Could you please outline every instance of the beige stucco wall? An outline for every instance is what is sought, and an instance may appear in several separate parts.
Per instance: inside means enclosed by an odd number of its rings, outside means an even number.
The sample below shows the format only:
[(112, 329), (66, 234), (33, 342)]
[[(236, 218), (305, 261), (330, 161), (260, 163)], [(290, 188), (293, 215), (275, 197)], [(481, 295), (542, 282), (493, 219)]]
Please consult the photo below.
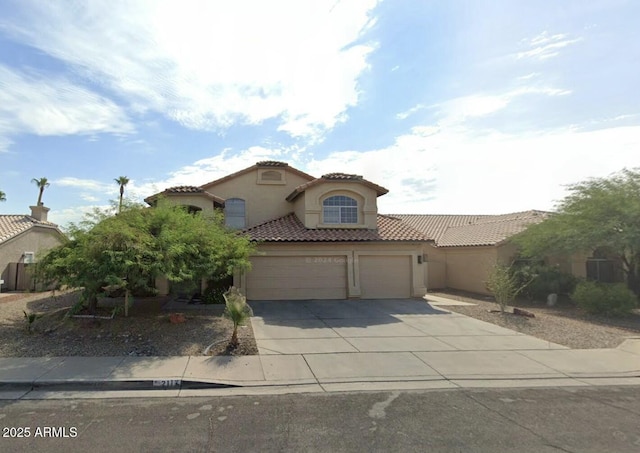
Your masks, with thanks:
[(284, 168), (271, 168), (267, 170), (278, 170), (284, 172), (283, 184), (271, 182), (264, 184), (258, 184), (259, 172), (265, 169), (259, 168), (225, 181), (212, 185), (202, 186), (205, 190), (223, 199), (240, 198), (245, 200), (246, 227), (255, 225), (271, 219), (286, 215), (294, 210), (293, 204), (286, 201), (286, 197), (298, 186), (309, 181), (298, 174), (288, 171)]
[(489, 294), (485, 284), (490, 269), (497, 262), (498, 254), (497, 248), (492, 246), (486, 247), (452, 247), (446, 248), (446, 286), (449, 288), (473, 292), (481, 294)]
[(24, 252), (34, 252), (36, 261), (41, 254), (58, 245), (62, 244), (63, 239), (57, 231), (49, 228), (35, 227), (32, 228), (5, 242), (0, 245), (0, 279), (6, 281), (1, 290), (13, 290), (15, 287), (15, 277), (14, 272), (10, 272), (9, 265), (11, 263), (23, 262), (23, 257)]
[[(347, 296), (351, 298), (360, 298), (362, 293), (359, 264), (362, 256), (409, 256), (411, 263), (411, 297), (422, 297), (426, 292), (424, 276), (424, 264), (418, 264), (418, 255), (422, 255), (422, 244), (415, 243), (390, 242), (386, 243), (355, 243), (265, 243), (258, 246), (258, 256), (303, 256), (312, 258), (317, 257), (321, 263), (322, 257), (339, 257), (347, 263), (347, 279), (348, 283)], [(234, 285), (240, 288), (246, 295), (246, 274), (237, 273), (234, 277)]]
[(518, 251), (517, 247), (513, 244), (507, 242), (498, 246), (497, 247), (497, 263), (507, 266), (511, 265), (518, 256)]
[[(377, 194), (375, 190), (356, 182), (338, 182), (327, 182), (313, 186), (307, 189), (304, 195), (304, 217), (299, 217), (307, 228), (313, 229), (320, 228), (362, 228), (373, 229), (377, 228)], [(326, 198), (338, 195), (344, 195), (355, 199), (358, 203), (358, 224), (351, 225), (339, 224), (341, 225), (329, 224), (324, 224), (322, 217), (322, 203)]]
[(433, 290), (446, 288), (446, 253), (443, 249), (439, 249), (431, 244), (423, 244), (423, 254), (425, 258), (424, 273), (424, 278), (428, 290)]
[(173, 203), (184, 206), (194, 206), (199, 208), (206, 212), (207, 211), (213, 211), (214, 207), (214, 203), (212, 199), (208, 198), (205, 194), (167, 194), (165, 198), (166, 198), (168, 202)]

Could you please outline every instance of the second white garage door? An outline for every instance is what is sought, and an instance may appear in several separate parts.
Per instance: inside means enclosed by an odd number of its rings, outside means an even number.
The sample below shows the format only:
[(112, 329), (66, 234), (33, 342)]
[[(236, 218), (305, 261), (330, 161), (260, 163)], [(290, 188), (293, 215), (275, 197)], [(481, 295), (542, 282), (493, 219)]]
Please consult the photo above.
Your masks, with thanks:
[(343, 299), (347, 297), (346, 256), (270, 256), (268, 257), (255, 257), (251, 258), (252, 270), (246, 274), (247, 300), (293, 300), (316, 299)]
[(359, 261), (361, 292), (363, 299), (396, 298), (407, 298), (411, 296), (411, 256), (360, 256)]

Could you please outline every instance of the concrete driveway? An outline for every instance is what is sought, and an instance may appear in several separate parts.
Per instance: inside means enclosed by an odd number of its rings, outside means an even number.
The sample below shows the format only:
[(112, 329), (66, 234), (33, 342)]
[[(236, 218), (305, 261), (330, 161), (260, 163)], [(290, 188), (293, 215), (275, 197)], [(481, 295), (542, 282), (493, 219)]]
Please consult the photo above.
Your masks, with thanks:
[[(449, 385), (457, 379), (545, 379), (548, 383), (568, 376), (556, 368), (542, 364), (547, 360), (564, 360), (555, 356), (530, 358), (531, 353), (572, 353), (568, 348), (432, 306), (426, 300), (399, 300), (281, 301), (264, 301), (251, 303), (254, 313), (252, 324), (265, 375), (279, 376), (284, 370), (295, 375), (296, 379), (311, 378), (322, 384), (394, 381), (427, 381), (450, 380)], [(622, 354), (626, 357), (614, 357), (619, 361), (625, 360), (631, 354)]]
[(568, 349), (563, 346), (529, 336), (504, 328), (435, 307), (420, 299), (382, 300), (324, 300), (302, 301), (263, 301), (251, 303), (254, 313), (252, 324), (260, 355), (283, 354), (310, 354), (376, 352), (488, 351)]

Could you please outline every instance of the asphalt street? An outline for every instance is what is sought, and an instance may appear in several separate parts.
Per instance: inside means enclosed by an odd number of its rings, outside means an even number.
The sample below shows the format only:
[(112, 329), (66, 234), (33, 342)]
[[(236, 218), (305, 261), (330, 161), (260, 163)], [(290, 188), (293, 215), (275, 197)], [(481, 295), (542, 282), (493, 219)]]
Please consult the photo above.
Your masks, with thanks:
[(13, 452), (159, 452), (413, 452), (435, 451), (440, 452), (640, 452), (640, 388), (628, 387), (451, 390), (410, 392), (378, 392), (224, 397), (46, 400), (0, 401), (0, 421), (3, 436), (0, 440), (0, 451)]

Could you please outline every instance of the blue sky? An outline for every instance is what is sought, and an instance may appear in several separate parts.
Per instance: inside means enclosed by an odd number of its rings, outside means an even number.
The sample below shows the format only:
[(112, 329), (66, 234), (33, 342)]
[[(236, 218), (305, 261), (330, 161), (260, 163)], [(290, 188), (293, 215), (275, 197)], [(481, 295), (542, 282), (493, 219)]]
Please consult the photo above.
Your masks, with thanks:
[(129, 176), (128, 195), (139, 200), (173, 185), (199, 185), (266, 159), (281, 160), (316, 176), (337, 171), (356, 173), (391, 190), (378, 200), (381, 213), (487, 214), (551, 208), (565, 193), (564, 185), (640, 165), (640, 53), (639, 2), (618, 0), (538, 1), (333, 1), (118, 1), (56, 2), (0, 0), (0, 188), (7, 196), (0, 213), (26, 213), (38, 196), (32, 178), (48, 177), (51, 184), (42, 197), (52, 221), (62, 224), (80, 219), (84, 212), (118, 197), (114, 177)]

